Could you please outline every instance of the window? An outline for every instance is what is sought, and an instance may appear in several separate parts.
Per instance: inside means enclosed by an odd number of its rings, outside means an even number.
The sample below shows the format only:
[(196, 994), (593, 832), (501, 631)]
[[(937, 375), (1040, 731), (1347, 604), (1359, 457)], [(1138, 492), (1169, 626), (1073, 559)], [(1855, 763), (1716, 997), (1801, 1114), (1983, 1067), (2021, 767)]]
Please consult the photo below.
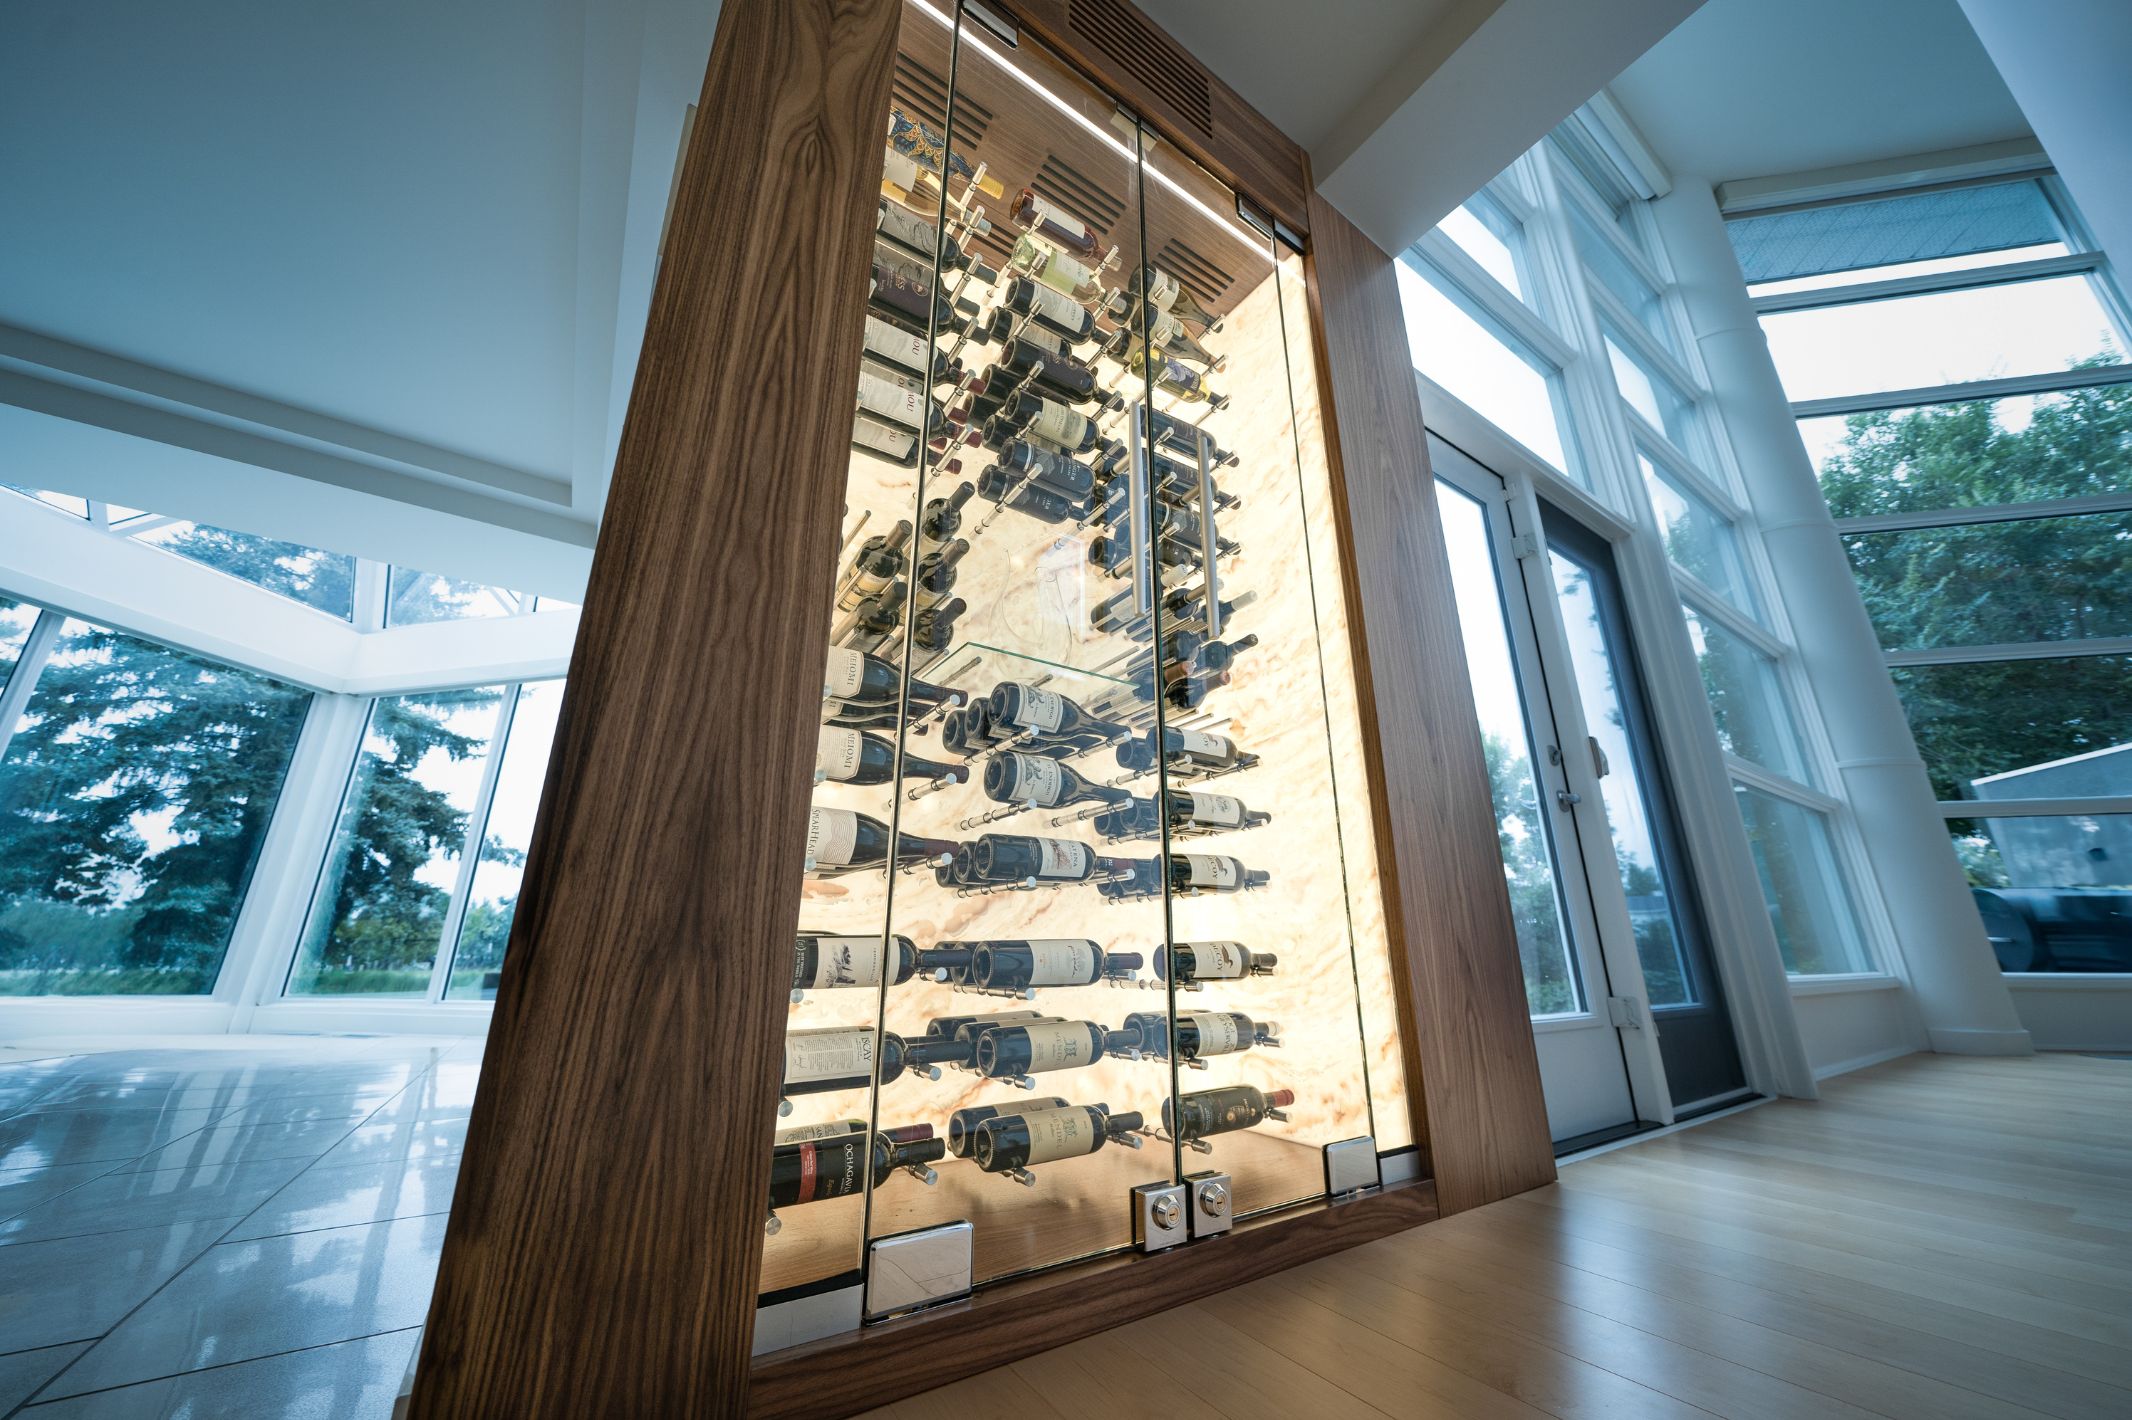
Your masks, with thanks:
[[(16, 664), (13, 675), (35, 675), (25, 711), (0, 735), (0, 994), (197, 994), (211, 991), (305, 718), (309, 695), (265, 677), (75, 619), (66, 619), (39, 665)], [(26, 608), (12, 605), (0, 624), (20, 629)], [(7, 638), (15, 655), (26, 634)]]
[[(353, 616), (356, 558), (276, 540), (185, 521), (171, 522), (156, 519), (156, 525), (128, 534), (139, 540), (345, 621)], [(122, 521), (112, 525), (123, 530)]]
[(1750, 847), (1787, 971), (1794, 975), (1850, 974), (1871, 970), (1826, 815), (1753, 787), (1736, 786), (1736, 794)]
[(1580, 209), (1572, 207), (1568, 213), (1577, 251), (1587, 270), (1605, 290), (1609, 291), (1644, 329), (1678, 353), (1676, 341), (1659, 294)]
[[(2101, 256), (2080, 247), (2064, 192), (2049, 176), (1901, 194), (1736, 220), (1730, 229), (1814, 464), (1986, 928), (2005, 970), (2094, 970), (2123, 944), (2097, 925), (2123, 909), (2114, 884), (2112, 815), (2068, 816), (2065, 800), (2132, 800), (2132, 709), (2125, 642), (2132, 629), (2132, 382)], [(2029, 389), (2007, 396), (1989, 382), (2018, 375)], [(1904, 392), (1931, 388), (1944, 399), (1904, 405)], [(2008, 805), (1993, 819), (1975, 817), (1979, 801)]]
[(505, 751), (496, 780), (446, 990), (447, 999), (493, 999), (523, 874), (524, 863), (547, 770), (562, 697), (563, 681), (549, 681), (520, 686), (512, 701)]
[(10, 484), (0, 486), (23, 497), (36, 501), (80, 519), (88, 519), (91, 513), (88, 500), (71, 495), (28, 488)]
[(1690, 605), (1684, 605), (1683, 614), (1724, 751), (1795, 781), (1807, 781), (1806, 759), (1780, 679), (1776, 660)]
[(28, 638), (38, 619), (39, 609), (0, 596), (0, 691), (4, 691), (12, 668), (16, 663)]
[(394, 567), (390, 572), (386, 626), (398, 626), (460, 619), (514, 616), (531, 609), (532, 598), (518, 592), (406, 568)]
[(291, 994), (426, 995), (443, 940), (505, 686), (380, 698), (374, 704), (288, 987)]
[(1493, 423), (1554, 469), (1568, 472), (1553, 373), (1534, 356), (1525, 352), (1506, 331), (1490, 327), (1455, 296), (1448, 281), (1412, 257), (1396, 266), (1410, 346), (1419, 370)]
[(1439, 229), (1510, 294), (1529, 304), (1535, 300), (1531, 283), (1524, 274), (1525, 256), (1523, 228), (1500, 202), (1483, 191), (1440, 222)]
[(1689, 395), (1649, 365), (1623, 348), (1628, 342), (1616, 332), (1609, 330), (1604, 341), (1620, 395), (1642, 420), (1684, 452), (1694, 451), (1695, 404)]
[(1710, 503), (1660, 471), (1648, 455), (1639, 452), (1638, 463), (1669, 560), (1679, 569), (1725, 599), (1733, 607), (1751, 617), (1759, 617), (1759, 601), (1734, 522), (1718, 512)]

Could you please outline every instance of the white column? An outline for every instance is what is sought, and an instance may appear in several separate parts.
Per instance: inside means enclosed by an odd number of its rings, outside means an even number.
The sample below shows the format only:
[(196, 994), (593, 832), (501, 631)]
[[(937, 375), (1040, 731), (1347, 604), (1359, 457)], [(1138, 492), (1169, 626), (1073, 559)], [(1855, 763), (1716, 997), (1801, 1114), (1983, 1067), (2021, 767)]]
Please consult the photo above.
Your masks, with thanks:
[(1890, 964), (1910, 989), (1935, 1051), (2026, 1054), (2030, 1048), (1952, 849), (1930, 783), (1749, 298), (1710, 186), (1687, 178), (1653, 208), (1708, 370), (1715, 400), (1733, 443), (1797, 642), (1800, 664), (1819, 705), (1835, 752), (1843, 796), (1852, 808), (1895, 931), (1902, 961)]

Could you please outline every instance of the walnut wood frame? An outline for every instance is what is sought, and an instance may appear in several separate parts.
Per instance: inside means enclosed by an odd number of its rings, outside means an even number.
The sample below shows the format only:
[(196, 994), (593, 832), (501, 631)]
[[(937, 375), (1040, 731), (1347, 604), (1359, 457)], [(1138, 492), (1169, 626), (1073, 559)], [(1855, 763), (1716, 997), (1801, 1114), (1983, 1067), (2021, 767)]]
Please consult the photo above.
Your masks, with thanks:
[[(1119, 0), (1018, 0), (1000, 6), (1313, 245), (1309, 281), (1413, 1118), (1435, 1181), (1269, 1217), (1227, 1239), (1008, 1284), (949, 1310), (750, 1360), (768, 1152), (723, 1145), (770, 1134), (789, 965), (764, 949), (796, 921), (811, 744), (849, 438), (847, 406), (820, 393), (856, 383), (864, 274), (899, 8), (892, 0), (725, 0), (671, 223), (522, 891), (410, 1411), (415, 1416), (742, 1413), (753, 1373), (759, 1414), (877, 1404), (1309, 1258), (1549, 1181), (1554, 1168), (1392, 261), (1312, 193), (1304, 155), (1209, 75), (1214, 134), (1187, 133), (1174, 109), (1118, 60), (1078, 39), (1071, 7)], [(1086, 1286), (1082, 1279), (1125, 1268), (1131, 1287)], [(748, 332), (750, 359), (727, 359), (738, 331)], [(675, 648), (718, 646), (717, 662)]]

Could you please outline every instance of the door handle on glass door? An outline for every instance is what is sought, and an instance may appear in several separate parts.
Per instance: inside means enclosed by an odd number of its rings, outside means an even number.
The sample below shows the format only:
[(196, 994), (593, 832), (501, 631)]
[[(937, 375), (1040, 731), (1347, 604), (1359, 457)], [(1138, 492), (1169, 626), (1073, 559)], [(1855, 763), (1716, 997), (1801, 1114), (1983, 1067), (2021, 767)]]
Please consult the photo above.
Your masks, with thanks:
[(1594, 767), (1595, 776), (1601, 778), (1607, 777), (1611, 771), (1608, 759), (1595, 736), (1587, 736)]

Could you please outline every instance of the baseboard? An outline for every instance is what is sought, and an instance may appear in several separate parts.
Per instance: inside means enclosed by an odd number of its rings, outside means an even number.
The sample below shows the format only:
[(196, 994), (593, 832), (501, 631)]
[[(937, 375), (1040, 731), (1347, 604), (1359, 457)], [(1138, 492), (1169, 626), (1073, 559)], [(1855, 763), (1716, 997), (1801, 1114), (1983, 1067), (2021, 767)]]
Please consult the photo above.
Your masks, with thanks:
[(1916, 1046), (1904, 1044), (1814, 1068), (1814, 1076), (1817, 1082), (1822, 1081), (1919, 1052)]
[(1936, 1053), (1979, 1055), (2026, 1055), (2034, 1053), (2034, 1045), (2029, 1031), (2022, 1029), (2006, 1030), (1959, 1028), (1928, 1028), (1927, 1032), (1931, 1049)]

